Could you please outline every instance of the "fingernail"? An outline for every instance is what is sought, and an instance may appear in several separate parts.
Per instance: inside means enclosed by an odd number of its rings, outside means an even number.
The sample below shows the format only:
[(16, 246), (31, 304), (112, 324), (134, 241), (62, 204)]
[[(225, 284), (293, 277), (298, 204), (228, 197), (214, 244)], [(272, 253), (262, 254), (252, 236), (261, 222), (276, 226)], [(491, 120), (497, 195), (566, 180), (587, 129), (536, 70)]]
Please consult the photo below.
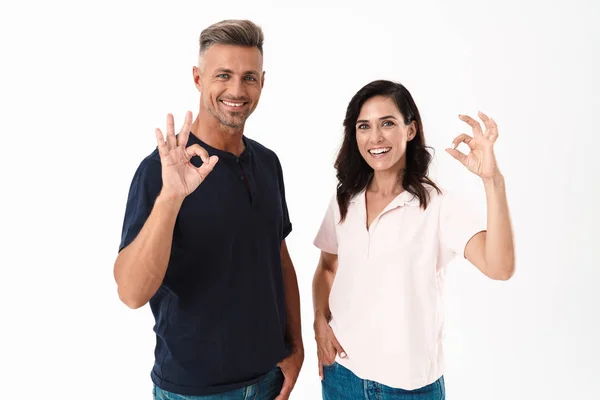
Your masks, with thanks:
[(346, 353), (345, 352), (341, 352), (341, 354), (340, 354), (342, 358), (345, 358), (346, 357)]

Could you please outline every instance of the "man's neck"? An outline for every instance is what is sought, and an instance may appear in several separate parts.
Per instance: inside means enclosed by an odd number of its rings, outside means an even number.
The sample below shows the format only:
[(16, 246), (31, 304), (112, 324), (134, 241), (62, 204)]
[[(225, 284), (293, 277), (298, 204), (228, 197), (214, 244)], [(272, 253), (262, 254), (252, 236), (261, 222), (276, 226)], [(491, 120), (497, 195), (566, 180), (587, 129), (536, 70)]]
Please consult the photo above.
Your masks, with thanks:
[(243, 128), (232, 128), (224, 126), (217, 120), (213, 118), (209, 120), (199, 115), (193, 123), (191, 129), (192, 134), (205, 143), (214, 148), (234, 154), (238, 156), (244, 151), (245, 147), (243, 140)]

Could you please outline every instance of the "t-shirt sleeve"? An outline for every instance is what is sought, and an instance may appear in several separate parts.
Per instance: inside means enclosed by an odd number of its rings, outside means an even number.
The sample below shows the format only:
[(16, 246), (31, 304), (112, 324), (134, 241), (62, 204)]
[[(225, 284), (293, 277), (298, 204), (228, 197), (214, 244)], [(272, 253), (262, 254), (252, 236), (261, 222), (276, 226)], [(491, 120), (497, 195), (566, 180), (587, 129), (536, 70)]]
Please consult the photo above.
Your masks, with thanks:
[(145, 158), (140, 164), (133, 177), (130, 187), (126, 207), (119, 250), (120, 251), (132, 242), (137, 236), (144, 225), (151, 212), (155, 201), (162, 187), (162, 177), (160, 161), (148, 158)]
[(277, 156), (276, 157), (276, 162), (278, 170), (278, 174), (279, 186), (281, 202), (283, 217), (283, 224), (282, 241), (291, 233), (292, 229), (292, 223), (291, 223), (286, 200), (285, 189), (282, 166)]
[(479, 232), (486, 230), (486, 224), (484, 218), (471, 201), (466, 199), (451, 192), (446, 192), (441, 200), (440, 217), (440, 225), (441, 243), (444, 249), (452, 251), (456, 255), (464, 258), (465, 248), (470, 239)]
[(338, 207), (335, 194), (330, 201), (330, 202), (313, 243), (319, 249), (327, 253), (334, 254), (338, 254), (338, 245), (336, 227), (336, 207)]

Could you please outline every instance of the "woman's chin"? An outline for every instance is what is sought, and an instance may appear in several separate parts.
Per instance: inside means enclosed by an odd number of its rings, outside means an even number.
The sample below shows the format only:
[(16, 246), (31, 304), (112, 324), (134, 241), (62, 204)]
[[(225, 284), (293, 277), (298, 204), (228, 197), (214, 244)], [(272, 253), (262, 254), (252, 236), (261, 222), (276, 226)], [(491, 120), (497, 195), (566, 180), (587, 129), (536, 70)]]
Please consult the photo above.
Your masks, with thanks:
[(392, 163), (388, 161), (383, 161), (379, 162), (377, 161), (373, 162), (372, 159), (368, 164), (374, 171), (375, 172), (397, 172), (401, 169), (398, 163)]

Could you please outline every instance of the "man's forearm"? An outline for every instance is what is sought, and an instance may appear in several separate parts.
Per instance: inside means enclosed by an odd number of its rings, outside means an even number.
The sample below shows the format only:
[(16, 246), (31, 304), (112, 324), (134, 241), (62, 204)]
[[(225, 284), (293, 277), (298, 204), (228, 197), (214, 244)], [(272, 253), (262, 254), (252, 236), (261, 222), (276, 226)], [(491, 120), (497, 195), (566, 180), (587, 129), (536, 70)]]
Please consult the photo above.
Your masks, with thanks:
[(286, 303), (286, 322), (287, 340), (295, 351), (304, 351), (302, 337), (301, 325), (300, 302), (299, 292), (297, 278), (294, 267), (289, 260), (290, 265), (283, 268), (283, 276), (285, 289)]
[(126, 305), (132, 308), (138, 308), (147, 303), (160, 287), (166, 272), (170, 256), (175, 222), (182, 203), (182, 199), (160, 194), (157, 198), (150, 215), (137, 237), (127, 247), (122, 250), (116, 260), (114, 270), (119, 296)]

